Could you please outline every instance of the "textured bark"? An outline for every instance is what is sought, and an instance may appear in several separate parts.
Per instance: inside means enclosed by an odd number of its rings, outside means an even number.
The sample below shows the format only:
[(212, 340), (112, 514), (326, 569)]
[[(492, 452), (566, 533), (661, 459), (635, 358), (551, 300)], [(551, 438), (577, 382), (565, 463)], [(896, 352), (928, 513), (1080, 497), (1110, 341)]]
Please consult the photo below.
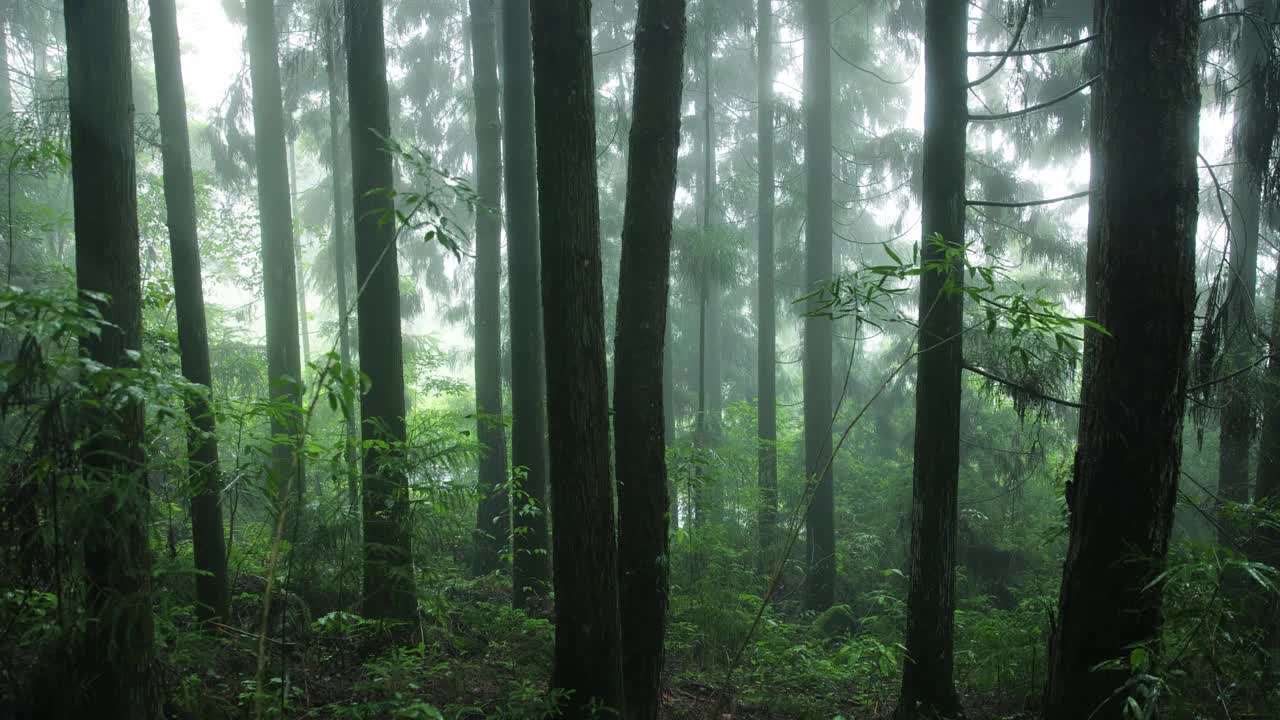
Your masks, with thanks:
[[(1154, 650), (1162, 623), (1162, 589), (1146, 587), (1162, 572), (1168, 547), (1181, 460), (1181, 435), (1187, 377), (1187, 361), (1195, 304), (1194, 254), (1197, 219), (1197, 146), (1200, 93), (1197, 70), (1199, 3), (1194, 0), (1128, 0), (1105, 2), (1098, 138), (1103, 154), (1102, 174), (1095, 183), (1102, 198), (1101, 212), (1090, 220), (1099, 224), (1098, 319), (1111, 336), (1099, 338), (1091, 360), (1089, 392), (1084, 399), (1074, 477), (1067, 490), (1070, 536), (1056, 626), (1051, 642), (1049, 680), (1044, 706), (1050, 720), (1123, 718), (1130, 647), (1145, 643)], [(1121, 659), (1119, 669), (1094, 670), (1102, 662)]]
[(553, 507), (557, 517), (553, 534), (556, 638), (551, 686), (572, 691), (563, 715), (570, 720), (592, 716), (594, 704), (619, 711), (624, 710), (618, 589), (618, 558), (613, 507), (601, 268), (590, 0), (540, 0), (532, 4), (538, 190), (541, 230), (543, 317), (546, 340), (548, 418)]
[(382, 442), (368, 445), (363, 454), (364, 610), (368, 617), (411, 620), (416, 614), (410, 526), (409, 485), (403, 469), (403, 445), (406, 435), (406, 413), (395, 222), (384, 221), (395, 200), (381, 191), (394, 187), (391, 156), (385, 151), (383, 138), (391, 135), (382, 0), (345, 0), (352, 155), (353, 201), (356, 221), (356, 243), (358, 343), (361, 370), (370, 378), (370, 388), (361, 396), (362, 440)]
[[(165, 196), (173, 270), (174, 295), (182, 373), (187, 380), (208, 390), (212, 384), (201, 272), (194, 185), (175, 1), (171, 0), (150, 0), (150, 7), (161, 137)], [(197, 616), (205, 620), (227, 617), (228, 585), (220, 496), (221, 485), (215, 422), (208, 396), (202, 396), (186, 405), (192, 431), (188, 433), (188, 469), (193, 493), (191, 507), (196, 579)]]
[(669, 582), (668, 481), (665, 459), (664, 366), (677, 157), (680, 140), (680, 117), (686, 25), (686, 0), (640, 0), (635, 37), (635, 88), (632, 111), (615, 344), (614, 425), (618, 496), (622, 638), (626, 650), (623, 667), (627, 717), (636, 720), (655, 720), (659, 716)]
[[(806, 317), (804, 321), (803, 374), (805, 475), (807, 482), (816, 484), (806, 516), (806, 545), (805, 608), (822, 612), (834, 603), (835, 567), (832, 429), (833, 412), (832, 391), (833, 327), (829, 317)], [(807, 287), (814, 288), (830, 280), (833, 266), (832, 219), (831, 29), (830, 0), (813, 0), (804, 4), (805, 49), (804, 54), (804, 94), (806, 201), (805, 243)]]
[[(290, 404), (294, 411), (272, 414), (272, 432), (274, 436), (296, 436), (301, 430), (301, 368), (290, 196), (274, 5), (274, 0), (247, 0), (246, 7), (257, 173), (257, 189), (262, 245), (263, 287), (270, 394), (272, 399)], [(301, 498), (304, 470), (299, 453), (295, 451), (294, 443), (278, 443), (273, 449), (273, 469), (283, 488)]]
[[(64, 5), (74, 212), (77, 286), (81, 292), (101, 293), (106, 299), (97, 303), (106, 323), (99, 334), (81, 338), (81, 351), (95, 362), (114, 369), (134, 364), (128, 353), (142, 350), (141, 295), (135, 173), (129, 15), (127, 0), (65, 0)], [(80, 676), (70, 686), (83, 691), (73, 699), (74, 716), (126, 720), (160, 717), (152, 674), (154, 629), (148, 597), (151, 565), (147, 528), (149, 498), (143, 456), (143, 404), (132, 401), (119, 410), (86, 409), (85, 425), (92, 435), (81, 450), (83, 476), (92, 503), (79, 529), (83, 534), (86, 628), (75, 667)]]
[[(298, 230), (299, 222), (295, 216), (291, 218), (291, 242), (294, 258), (295, 275), (301, 348), (301, 364), (304, 369), (310, 357), (310, 336), (306, 295), (305, 270), (302, 257), (302, 236)], [(288, 141), (287, 152), (291, 206), (296, 208), (300, 192), (297, 180), (297, 169), (295, 149), (295, 138), (290, 137)]]
[(502, 91), (505, 170), (508, 291), (512, 364), (512, 465), (525, 473), (521, 485), (535, 507), (523, 501), (513, 508), (513, 602), (517, 608), (530, 608), (548, 594), (551, 574), (548, 542), (546, 381), (543, 342), (542, 309), (538, 231), (538, 204), (534, 128), (531, 19), (529, 2), (504, 0), (501, 49), (503, 64)]
[[(908, 611), (905, 645), (908, 653), (897, 711), (899, 720), (910, 718), (958, 717), (962, 714), (953, 679), (954, 657), (955, 564), (957, 529), (963, 311), (963, 295), (953, 289), (964, 281), (963, 269), (954, 266), (921, 274), (917, 371)], [(925, 13), (925, 121), (924, 128), (921, 263), (925, 266), (943, 259), (946, 252), (933, 241), (939, 236), (949, 247), (960, 247), (965, 241), (965, 195), (967, 0), (928, 0)]]
[(773, 65), (773, 21), (772, 0), (758, 0), (757, 18), (758, 78), (758, 192), (757, 215), (758, 249), (757, 352), (758, 390), (758, 481), (760, 506), (758, 512), (758, 551), (757, 572), (764, 574), (772, 570), (771, 549), (774, 545), (777, 525), (777, 473), (776, 314), (774, 239), (774, 215), (775, 205)]
[(499, 114), (495, 0), (470, 0), (476, 140), (476, 190), (484, 207), (477, 210), (475, 231), (476, 257), (474, 309), (475, 315), (475, 371), (477, 437), (484, 451), (480, 458), (478, 479), (480, 499), (476, 526), (477, 539), (472, 566), (474, 574), (485, 574), (499, 569), (501, 552), (510, 538), (510, 501), (505, 488), (508, 476), (502, 395), (500, 286), (501, 276), (500, 235), (501, 231), (500, 206), (502, 183), (502, 129)]

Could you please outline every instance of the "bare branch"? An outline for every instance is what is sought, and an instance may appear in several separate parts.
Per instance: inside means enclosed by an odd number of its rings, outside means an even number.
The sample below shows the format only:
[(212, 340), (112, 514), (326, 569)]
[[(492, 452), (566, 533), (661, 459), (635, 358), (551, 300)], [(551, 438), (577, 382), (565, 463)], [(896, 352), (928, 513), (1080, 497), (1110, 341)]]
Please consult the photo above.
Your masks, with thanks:
[(1101, 37), (1098, 33), (1084, 38), (1056, 45), (1036, 48), (1017, 50), (1011, 49), (1007, 51), (972, 51), (967, 54), (972, 58), (981, 58), (998, 57), (1002, 58), (1021, 57), (1056, 52), (1071, 49), (1088, 43)]
[(1019, 110), (995, 114), (970, 114), (968, 119), (972, 122), (990, 122), (1014, 118), (1040, 111), (1066, 100), (1080, 93), (1095, 84), (1101, 77), (1096, 75), (1085, 83), (1054, 99)]
[(978, 79), (967, 84), (968, 88), (976, 87), (989, 80), (1001, 71), (1007, 62), (1010, 55), (1014, 51), (1021, 39), (1031, 8), (1031, 0), (1027, 0), (1010, 44), (1005, 52), (1000, 54), (1000, 60), (995, 67)]
[(1010, 202), (975, 200), (966, 200), (966, 205), (972, 207), (1022, 208), (1047, 205), (1078, 199), (1087, 198), (1090, 194), (1089, 189), (1069, 195), (1060, 197), (1017, 202)]
[(1065, 406), (1080, 409), (1084, 409), (1082, 404), (1048, 395), (1027, 386), (996, 375), (971, 364), (965, 363), (961, 368), (984, 378), (1012, 389), (1046, 401)]

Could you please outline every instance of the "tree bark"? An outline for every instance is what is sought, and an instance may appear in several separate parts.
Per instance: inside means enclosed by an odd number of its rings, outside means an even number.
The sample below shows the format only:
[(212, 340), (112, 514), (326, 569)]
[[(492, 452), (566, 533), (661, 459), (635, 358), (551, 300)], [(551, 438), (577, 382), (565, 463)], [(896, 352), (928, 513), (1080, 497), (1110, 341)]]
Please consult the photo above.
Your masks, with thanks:
[(777, 525), (777, 474), (776, 311), (774, 241), (775, 179), (774, 173), (773, 26), (772, 0), (758, 0), (757, 18), (758, 74), (758, 181), (757, 226), (758, 238), (757, 361), (758, 383), (758, 485), (759, 491), (757, 572), (762, 575), (770, 572)]
[[(150, 7), (164, 175), (164, 185), (172, 261), (175, 303), (182, 371), (185, 378), (211, 392), (211, 371), (203, 293), (194, 186), (175, 0), (150, 0)], [(215, 421), (208, 394), (190, 400), (186, 408), (191, 427), (188, 436), (188, 463), (193, 495), (191, 503), (196, 579), (197, 616), (203, 620), (226, 618), (228, 597), (227, 572), (220, 497), (221, 482)]]
[(475, 229), (476, 259), (474, 311), (475, 315), (475, 371), (477, 437), (483, 449), (478, 476), (480, 501), (477, 512), (477, 540), (472, 566), (474, 574), (483, 575), (499, 569), (501, 552), (510, 539), (510, 500), (505, 488), (508, 476), (502, 395), (500, 286), (501, 276), (501, 254), (500, 250), (502, 170), (502, 124), (499, 116), (495, 0), (470, 0), (475, 109), (476, 155), (476, 189), (483, 207), (477, 208)]
[[(834, 603), (835, 560), (832, 443), (833, 402), (832, 391), (833, 328), (831, 318), (808, 316), (804, 321), (803, 373), (805, 482), (814, 484), (813, 495), (806, 514), (806, 545), (805, 608), (822, 612)], [(807, 285), (812, 289), (831, 280), (833, 264), (832, 229), (833, 200), (832, 196), (831, 51), (830, 0), (812, 0), (804, 4), (805, 49), (804, 54), (804, 92), (806, 203), (805, 244)]]
[(614, 428), (618, 489), (621, 612), (627, 718), (634, 720), (655, 720), (659, 716), (668, 594), (669, 508), (663, 388), (670, 264), (686, 30), (685, 0), (640, 0), (636, 22), (635, 75), (615, 343)]
[[(963, 268), (956, 263), (937, 271), (925, 271), (920, 278), (919, 322), (910, 558), (905, 665), (896, 718), (961, 717), (962, 712), (954, 684), (955, 563), (957, 530), (963, 315), (963, 296), (956, 288), (964, 283)], [(925, 119), (924, 123), (921, 267), (945, 260), (946, 249), (936, 244), (939, 237), (947, 248), (961, 248), (965, 241), (965, 174), (968, 11), (966, 0), (929, 0), (925, 12)]]
[(8, 116), (13, 113), (9, 57), (8, 55), (9, 15), (10, 7), (8, 2), (0, 2), (0, 118), (8, 123)]
[[(1156, 651), (1162, 620), (1162, 591), (1157, 579), (1165, 564), (1179, 475), (1188, 354), (1195, 307), (1195, 237), (1197, 221), (1197, 144), (1200, 103), (1198, 72), (1199, 3), (1194, 0), (1105, 1), (1102, 11), (1104, 25), (1098, 142), (1103, 151), (1102, 173), (1096, 185), (1101, 196), (1101, 212), (1090, 220), (1099, 224), (1098, 320), (1110, 334), (1099, 338), (1090, 362), (1092, 379), (1084, 403), (1074, 477), (1066, 490), (1071, 534), (1053, 638), (1045, 706), (1049, 720), (1123, 718), (1131, 648), (1139, 644)], [(1100, 663), (1120, 659), (1115, 669), (1095, 669)]]
[[(310, 356), (310, 337), (306, 296), (305, 270), (302, 255), (302, 237), (298, 229), (298, 219), (291, 214), (291, 243), (294, 261), (301, 348), (301, 366), (304, 370)], [(295, 138), (289, 137), (287, 147), (287, 160), (289, 171), (289, 179), (291, 206), (296, 208), (300, 191), (298, 186), (295, 147)]]
[[(130, 24), (126, 0), (64, 0), (74, 208), (77, 287), (83, 293), (97, 293), (95, 301), (105, 322), (99, 334), (81, 338), (81, 352), (109, 369), (136, 365), (130, 354), (142, 348), (141, 291), (136, 195)], [(75, 699), (78, 716), (119, 720), (159, 717), (159, 706), (152, 675), (154, 630), (149, 596), (151, 561), (147, 535), (149, 504), (143, 453), (144, 417), (141, 402), (128, 402), (118, 409), (87, 409), (83, 421), (91, 436), (81, 451), (82, 473), (92, 500), (80, 529), (83, 537), (86, 628), (75, 667), (82, 674), (75, 685), (84, 692)]]
[(293, 493), (301, 506), (304, 467), (297, 447), (302, 429), (301, 406), (301, 367), (293, 244), (292, 220), (275, 17), (274, 0), (247, 0), (246, 6), (257, 172), (257, 188), (262, 244), (263, 290), (266, 321), (266, 337), (270, 398), (290, 405), (271, 416), (273, 437), (291, 437), (288, 443), (277, 442), (273, 447), (273, 470), (282, 488), (282, 503)]
[(551, 686), (572, 691), (563, 714), (570, 720), (592, 716), (594, 705), (624, 711), (618, 589), (618, 566), (610, 456), (596, 156), (595, 91), (592, 69), (590, 0), (538, 0), (532, 6), (538, 188), (541, 230), (543, 314), (546, 342), (547, 382), (552, 500), (557, 519), (553, 531), (556, 640)]
[(382, 0), (345, 0), (352, 155), (353, 201), (356, 221), (358, 344), (361, 370), (370, 378), (370, 386), (361, 398), (362, 437), (366, 444), (363, 457), (364, 607), (366, 616), (409, 621), (416, 616), (416, 607), (411, 542), (409, 486), (403, 467), (403, 446), (406, 436), (406, 411), (395, 222), (387, 220), (395, 200), (384, 192), (394, 187), (391, 155), (385, 150), (383, 138), (391, 136)]
[(549, 475), (547, 454), (546, 367), (544, 359), (538, 223), (538, 203), (534, 127), (531, 18), (529, 2), (503, 1), (502, 42), (503, 75), (502, 102), (504, 145), (506, 156), (505, 179), (509, 317), (512, 359), (512, 466), (523, 469), (522, 490), (527, 499), (513, 504), (513, 602), (516, 608), (530, 609), (548, 595), (551, 576), (548, 533), (547, 479)]

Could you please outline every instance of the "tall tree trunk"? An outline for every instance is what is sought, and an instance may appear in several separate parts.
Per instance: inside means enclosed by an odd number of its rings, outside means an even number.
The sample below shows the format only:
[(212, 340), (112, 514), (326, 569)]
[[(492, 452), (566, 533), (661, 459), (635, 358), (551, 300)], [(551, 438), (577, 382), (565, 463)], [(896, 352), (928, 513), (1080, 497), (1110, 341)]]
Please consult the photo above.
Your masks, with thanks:
[(9, 57), (8, 52), (8, 40), (9, 20), (11, 8), (9, 1), (0, 2), (0, 119), (7, 121), (8, 116), (13, 113)]
[(512, 363), (512, 466), (523, 469), (522, 489), (528, 499), (513, 503), (513, 602), (517, 608), (531, 608), (548, 595), (551, 577), (548, 534), (547, 479), (549, 475), (547, 454), (546, 367), (544, 358), (538, 226), (538, 197), (535, 153), (531, 23), (529, 2), (502, 2), (501, 47), (503, 65), (502, 90), (504, 147), (506, 154), (505, 180), (509, 310)]
[[(816, 484), (806, 516), (807, 570), (805, 577), (805, 605), (808, 610), (826, 610), (834, 601), (835, 564), (832, 441), (833, 404), (832, 399), (833, 330), (830, 318), (811, 316), (804, 319), (803, 377), (805, 481)], [(833, 200), (832, 183), (831, 65), (830, 0), (813, 0), (804, 4), (805, 47), (804, 54), (804, 86), (806, 209), (805, 235), (806, 279), (810, 289), (831, 280), (833, 264), (832, 231)]]
[(292, 490), (300, 501), (303, 490), (304, 467), (297, 447), (302, 429), (301, 404), (301, 368), (290, 193), (275, 20), (274, 0), (247, 0), (246, 6), (257, 170), (257, 188), (262, 244), (263, 288), (266, 322), (266, 342), (271, 399), (289, 404), (291, 408), (272, 414), (272, 435), (293, 437), (289, 443), (278, 443), (273, 449), (273, 470), (285, 493)]
[[(919, 324), (913, 478), (912, 522), (906, 648), (908, 653), (897, 712), (898, 719), (959, 716), (961, 710), (953, 679), (955, 586), (963, 314), (963, 295), (948, 286), (964, 283), (963, 268), (954, 265), (937, 272), (924, 272), (920, 278)], [(923, 147), (922, 268), (943, 260), (946, 250), (938, 245), (939, 238), (948, 248), (960, 248), (965, 240), (965, 175), (968, 0), (928, 0), (925, 13), (925, 118)]]
[[(1259, 219), (1263, 180), (1268, 172), (1275, 122), (1267, 107), (1267, 76), (1271, 38), (1254, 18), (1244, 18), (1235, 52), (1236, 74), (1242, 79), (1235, 98), (1236, 116), (1234, 147), (1236, 162), (1233, 166), (1227, 293), (1221, 316), (1225, 359), (1223, 370), (1229, 376), (1249, 369), (1257, 352), (1255, 299), (1256, 295)], [(1231, 503), (1249, 502), (1249, 455), (1257, 423), (1252, 401), (1253, 374), (1245, 371), (1224, 382), (1222, 389), (1225, 402), (1220, 414), (1219, 475), (1218, 498)], [(1242, 534), (1238, 522), (1229, 511), (1219, 521), (1219, 543), (1229, 546), (1239, 546)], [(1250, 0), (1245, 10), (1259, 17), (1269, 17), (1268, 0)]]
[(500, 284), (501, 280), (500, 209), (502, 182), (502, 126), (499, 115), (495, 0), (470, 0), (476, 140), (476, 189), (483, 206), (476, 211), (475, 330), (475, 372), (477, 437), (484, 450), (480, 458), (478, 479), (480, 498), (476, 528), (477, 539), (472, 566), (474, 574), (486, 574), (499, 569), (502, 550), (507, 544), (511, 533), (509, 497), (505, 489), (508, 477), (502, 395)]
[[(104, 323), (100, 334), (81, 338), (81, 350), (88, 358), (108, 368), (132, 367), (131, 353), (142, 350), (141, 291), (136, 197), (129, 15), (127, 0), (64, 0), (74, 203), (77, 287), (83, 293), (95, 293)], [(83, 692), (76, 716), (126, 720), (160, 717), (152, 674), (154, 632), (149, 595), (151, 561), (147, 535), (149, 504), (143, 453), (144, 420), (142, 403), (131, 401), (119, 409), (88, 410), (84, 421), (93, 434), (81, 451), (82, 469), (94, 505), (84, 513), (83, 536), (86, 630), (75, 668), (84, 674), (78, 686)]]
[[(718, 279), (714, 274), (706, 274), (703, 279), (706, 310), (704, 321), (706, 418), (705, 424), (708, 442), (718, 435), (722, 417), (721, 326), (721, 292)], [(704, 158), (702, 211), (703, 232), (709, 239), (716, 223), (716, 189), (717, 182), (715, 120), (712, 67), (714, 35), (704, 27), (703, 62), (704, 92), (703, 101), (704, 136), (703, 141)]]
[(757, 221), (758, 242), (757, 357), (758, 387), (758, 485), (759, 491), (757, 572), (762, 575), (770, 571), (777, 524), (777, 470), (776, 315), (774, 237), (775, 183), (774, 171), (773, 28), (772, 0), (758, 0), (757, 19), (758, 74), (757, 79), (758, 103), (758, 190)]
[[(174, 293), (182, 371), (186, 379), (211, 391), (211, 372), (203, 294), (194, 187), (175, 0), (150, 0), (150, 9), (164, 172), (164, 186), (173, 270)], [(220, 498), (221, 482), (215, 421), (208, 395), (203, 395), (186, 405), (192, 429), (188, 434), (188, 462), (193, 494), (191, 504), (193, 541), (196, 575), (197, 616), (203, 620), (227, 618), (228, 584)]]
[[(667, 314), (668, 319), (664, 333), (663, 383), (662, 389), (664, 418), (664, 439), (666, 447), (674, 447), (676, 436), (674, 401), (673, 343), (672, 324), (670, 320), (670, 297), (668, 297)], [(668, 511), (669, 529), (673, 532), (680, 528), (678, 487), (672, 479), (668, 477)]]
[(618, 492), (621, 609), (627, 718), (634, 720), (656, 720), (660, 710), (666, 615), (668, 604), (669, 503), (665, 448), (666, 427), (663, 388), (671, 248), (686, 28), (686, 0), (640, 0), (636, 22), (635, 73), (615, 342), (614, 429)]
[(357, 269), (358, 346), (361, 370), (370, 378), (370, 387), (361, 397), (362, 437), (366, 445), (363, 458), (364, 610), (369, 617), (412, 620), (416, 613), (411, 544), (409, 485), (403, 467), (403, 446), (406, 436), (406, 409), (395, 223), (383, 221), (394, 208), (394, 199), (383, 192), (394, 187), (391, 155), (385, 151), (383, 138), (391, 136), (382, 0), (346, 0), (347, 62)]
[[(291, 243), (293, 251), (301, 345), (302, 351), (301, 362), (303, 369), (310, 358), (310, 337), (306, 296), (306, 275), (302, 255), (302, 235), (299, 229), (299, 220), (291, 214), (291, 228), (292, 232)], [(287, 160), (289, 171), (289, 179), (291, 206), (296, 209), (300, 192), (297, 180), (297, 172), (295, 148), (295, 138), (289, 137), (287, 148)]]
[(557, 515), (553, 535), (556, 638), (551, 686), (572, 691), (564, 714), (570, 720), (592, 716), (596, 707), (624, 710), (618, 588), (618, 564), (610, 454), (596, 154), (595, 91), (592, 69), (590, 0), (541, 0), (532, 4), (538, 190), (541, 228), (543, 314), (546, 342), (548, 415), (553, 507)]
[[(331, 168), (331, 188), (333, 195), (333, 248), (336, 271), (336, 303), (338, 310), (338, 334), (340, 363), (344, 369), (352, 368), (349, 325), (350, 303), (347, 284), (348, 261), (346, 256), (349, 215), (346, 211), (348, 195), (344, 193), (345, 188), (341, 131), (340, 85), (337, 66), (341, 45), (337, 26), (340, 21), (335, 11), (327, 20), (325, 43), (325, 67), (328, 84)], [(343, 452), (347, 468), (348, 510), (352, 518), (359, 517), (360, 503), (356, 423), (353, 407), (345, 418), (346, 447)]]
[[(1195, 307), (1194, 259), (1197, 218), (1197, 144), (1200, 102), (1198, 75), (1199, 3), (1194, 0), (1130, 0), (1104, 2), (1102, 84), (1096, 89), (1101, 106), (1098, 142), (1103, 152), (1102, 174), (1097, 183), (1103, 211), (1090, 221), (1099, 223), (1098, 319), (1110, 335), (1099, 338), (1091, 360), (1092, 380), (1084, 402), (1074, 478), (1066, 490), (1071, 533), (1053, 639), (1045, 707), (1049, 719), (1124, 718), (1129, 651), (1137, 644), (1156, 650), (1162, 622), (1162, 591), (1157, 580), (1165, 564), (1180, 469), (1182, 422), (1187, 381), (1187, 358)], [(1118, 669), (1096, 669), (1099, 664), (1121, 658)]]

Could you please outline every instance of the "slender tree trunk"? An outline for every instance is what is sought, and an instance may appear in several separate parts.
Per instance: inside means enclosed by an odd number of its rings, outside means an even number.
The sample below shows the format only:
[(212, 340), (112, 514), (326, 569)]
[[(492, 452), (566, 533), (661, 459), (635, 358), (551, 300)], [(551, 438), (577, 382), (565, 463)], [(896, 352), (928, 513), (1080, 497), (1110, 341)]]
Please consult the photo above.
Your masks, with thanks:
[[(955, 565), (957, 529), (963, 311), (963, 295), (947, 286), (963, 284), (963, 267), (951, 266), (936, 272), (925, 272), (920, 279), (919, 325), (913, 479), (912, 523), (906, 645), (908, 655), (897, 712), (899, 720), (911, 718), (957, 717), (962, 714), (953, 679), (954, 655)], [(922, 267), (944, 260), (945, 252), (938, 239), (950, 248), (961, 247), (965, 240), (965, 173), (968, 0), (928, 0), (925, 13), (925, 117), (923, 150)]]
[[(329, 104), (331, 170), (331, 186), (334, 212), (333, 223), (334, 262), (336, 269), (336, 302), (338, 310), (338, 334), (340, 363), (344, 369), (352, 368), (349, 325), (350, 303), (347, 282), (347, 232), (349, 220), (345, 190), (341, 129), (340, 86), (337, 64), (340, 47), (337, 25), (340, 21), (335, 13), (328, 18), (325, 42), (325, 66), (328, 84)], [(359, 518), (360, 503), (355, 407), (345, 417), (346, 446), (343, 452), (347, 467), (348, 509), (352, 518)]]
[(636, 720), (656, 720), (660, 711), (665, 628), (668, 603), (669, 504), (665, 449), (666, 426), (663, 387), (672, 235), (686, 28), (686, 0), (640, 0), (636, 22), (635, 75), (615, 343), (614, 428), (618, 491), (621, 611), (627, 717)]
[(293, 436), (291, 443), (277, 443), (273, 449), (273, 470), (285, 493), (292, 489), (300, 502), (303, 490), (304, 467), (297, 446), (302, 429), (301, 406), (301, 362), (298, 343), (299, 333), (296, 293), (291, 205), (275, 19), (274, 0), (246, 0), (253, 113), (256, 143), (257, 187), (262, 243), (263, 287), (266, 322), (266, 342), (271, 399), (290, 404), (291, 410), (272, 414), (272, 432), (274, 437)]
[(757, 208), (758, 256), (758, 296), (756, 309), (758, 329), (757, 349), (758, 395), (758, 483), (759, 491), (757, 572), (762, 575), (770, 572), (777, 525), (777, 475), (776, 312), (774, 238), (775, 180), (774, 174), (773, 25), (772, 0), (757, 0), (758, 92), (758, 204)]
[(527, 498), (513, 503), (513, 602), (517, 608), (530, 609), (549, 593), (551, 575), (548, 548), (547, 460), (546, 369), (544, 358), (538, 226), (538, 197), (535, 153), (531, 23), (529, 2), (502, 2), (502, 29), (504, 149), (506, 154), (505, 180), (509, 310), (512, 360), (512, 466), (523, 469), (522, 490)]
[[(134, 365), (129, 354), (142, 350), (141, 294), (135, 175), (129, 15), (127, 0), (64, 0), (74, 202), (77, 286), (82, 293), (96, 293), (104, 324), (100, 334), (83, 336), (80, 349), (88, 358), (110, 369)], [(151, 672), (154, 634), (149, 595), (151, 561), (147, 535), (149, 504), (143, 453), (144, 416), (142, 403), (130, 401), (119, 409), (87, 410), (83, 419), (92, 436), (81, 450), (83, 473), (92, 501), (81, 526), (84, 556), (86, 629), (75, 668), (82, 674), (76, 687), (82, 692), (76, 716), (123, 720), (159, 718), (159, 707)]]
[[(1096, 102), (1101, 103), (1098, 142), (1103, 151), (1102, 174), (1097, 183), (1103, 211), (1090, 221), (1099, 223), (1098, 319), (1110, 334), (1099, 338), (1091, 360), (1092, 380), (1084, 404), (1074, 478), (1066, 490), (1071, 532), (1055, 631), (1052, 638), (1045, 706), (1049, 720), (1126, 717), (1124, 684), (1132, 677), (1127, 660), (1136, 644), (1157, 652), (1162, 619), (1162, 593), (1158, 579), (1165, 562), (1180, 470), (1182, 422), (1187, 381), (1187, 359), (1195, 308), (1194, 258), (1197, 217), (1197, 144), (1200, 103), (1198, 72), (1199, 3), (1194, 0), (1128, 0), (1105, 2), (1101, 84)], [(1100, 664), (1120, 658), (1115, 669), (1097, 669)]]
[[(718, 435), (722, 419), (721, 372), (721, 291), (718, 280), (713, 274), (706, 274), (703, 279), (706, 309), (704, 324), (705, 358), (706, 428), (709, 442)], [(708, 237), (713, 233), (716, 222), (716, 189), (717, 182), (715, 120), (712, 67), (714, 35), (704, 28), (703, 61), (704, 91), (703, 103), (704, 134), (704, 178), (702, 206), (703, 233)]]
[[(299, 231), (299, 220), (291, 215), (291, 227), (292, 231), (291, 244), (293, 250), (301, 345), (302, 350), (301, 365), (304, 370), (310, 355), (310, 337), (306, 296), (305, 270), (302, 255), (302, 235)], [(291, 205), (296, 208), (300, 191), (297, 181), (297, 171), (294, 139), (289, 137), (287, 151)]]
[[(202, 282), (194, 188), (175, 0), (150, 0), (150, 9), (164, 172), (164, 185), (172, 259), (175, 303), (183, 377), (209, 391), (212, 384)], [(220, 498), (221, 482), (215, 421), (208, 395), (203, 395), (186, 405), (192, 429), (188, 434), (188, 462), (192, 488), (192, 525), (196, 575), (197, 616), (204, 620), (227, 618), (228, 584)]]
[(416, 609), (411, 543), (409, 484), (403, 468), (403, 446), (406, 436), (406, 409), (395, 223), (384, 221), (394, 207), (394, 199), (379, 191), (394, 188), (392, 157), (385, 151), (383, 139), (391, 135), (382, 0), (346, 0), (347, 63), (352, 151), (353, 200), (356, 222), (357, 303), (360, 368), (370, 378), (370, 387), (361, 397), (362, 437), (366, 445), (363, 458), (364, 608), (367, 617), (413, 620)]
[[(807, 482), (816, 484), (806, 517), (807, 569), (805, 580), (805, 607), (811, 610), (824, 610), (834, 603), (835, 562), (832, 439), (833, 404), (832, 399), (833, 330), (831, 319), (822, 317), (805, 317), (804, 324), (803, 374), (805, 473)], [(805, 171), (806, 175), (806, 220), (805, 225), (806, 279), (810, 288), (830, 281), (833, 265), (832, 230), (833, 201), (832, 197), (831, 50), (830, 0), (812, 0), (804, 4), (805, 49), (804, 56)]]
[(502, 396), (500, 284), (501, 280), (501, 254), (500, 250), (502, 169), (502, 125), (499, 115), (495, 0), (471, 0), (470, 5), (477, 150), (476, 159), (476, 189), (484, 206), (476, 211), (475, 330), (475, 372), (477, 437), (484, 450), (479, 463), (479, 502), (477, 522), (477, 541), (471, 569), (477, 576), (499, 570), (501, 554), (510, 537), (510, 502), (505, 487), (508, 477)]
[(532, 16), (538, 186), (542, 244), (543, 318), (546, 337), (547, 387), (553, 503), (557, 519), (553, 532), (556, 636), (551, 686), (572, 691), (563, 715), (570, 720), (593, 716), (593, 705), (624, 711), (618, 588), (618, 565), (611, 470), (600, 245), (590, 0), (541, 0), (532, 4)]
[(0, 2), (0, 118), (7, 122), (7, 117), (13, 113), (10, 71), (8, 52), (8, 40), (9, 18), (11, 10), (10, 2)]

